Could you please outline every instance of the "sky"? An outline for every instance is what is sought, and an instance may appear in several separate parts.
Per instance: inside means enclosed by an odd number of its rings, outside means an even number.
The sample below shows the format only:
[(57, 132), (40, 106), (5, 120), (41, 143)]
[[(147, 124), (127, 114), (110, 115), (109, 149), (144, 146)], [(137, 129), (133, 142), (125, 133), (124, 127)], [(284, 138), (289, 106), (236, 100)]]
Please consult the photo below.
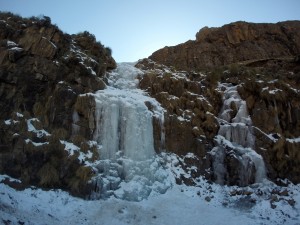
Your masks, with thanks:
[(20, 15), (26, 17), (43, 15), (51, 17), (52, 23), (58, 25), (60, 29), (67, 33), (72, 34), (84, 31), (88, 31), (96, 36), (96, 39), (106, 46), (111, 48), (113, 52), (113, 56), (117, 62), (134, 62), (138, 60), (149, 56), (155, 51), (166, 46), (173, 46), (191, 40), (195, 40), (195, 35), (203, 26), (214, 27), (219, 27), (225, 24), (237, 21), (258, 22), (268, 22), (273, 23), (288, 20), (300, 20), (300, 0), (253, 0), (249, 1), (237, 0), (84, 0), (11, 0), (0, 0), (0, 11), (9, 11)]

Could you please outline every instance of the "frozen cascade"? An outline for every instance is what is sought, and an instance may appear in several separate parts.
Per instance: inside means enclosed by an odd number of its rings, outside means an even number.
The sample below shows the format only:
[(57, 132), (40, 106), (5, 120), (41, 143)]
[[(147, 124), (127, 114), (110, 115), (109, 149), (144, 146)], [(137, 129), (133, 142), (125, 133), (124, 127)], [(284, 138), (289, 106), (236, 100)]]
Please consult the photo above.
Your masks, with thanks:
[[(100, 90), (94, 94), (96, 105), (95, 115), (96, 127), (94, 134), (94, 139), (98, 144), (99, 154), (101, 159), (95, 167), (98, 174), (94, 181), (96, 186), (95, 191), (91, 197), (96, 198), (106, 197), (113, 195), (118, 198), (138, 201), (143, 199), (153, 192), (163, 193), (167, 190), (170, 184), (167, 178), (167, 173), (162, 169), (158, 159), (155, 155), (152, 123), (154, 119), (158, 119), (163, 126), (164, 116), (164, 110), (156, 100), (146, 95), (146, 93), (137, 88), (138, 82), (137, 76), (142, 75), (142, 71), (136, 68), (132, 64), (126, 63), (120, 63), (115, 71), (110, 73), (108, 79), (109, 86), (104, 90)], [(164, 145), (164, 137), (163, 128), (161, 128), (161, 146)]]
[(239, 164), (238, 179), (239, 179), (238, 183), (242, 186), (247, 185), (252, 182), (254, 176), (255, 182), (262, 182), (265, 177), (266, 179), (266, 174), (264, 162), (262, 156), (256, 153), (253, 149), (255, 146), (255, 138), (252, 132), (252, 122), (247, 110), (246, 102), (241, 99), (237, 90), (237, 86), (233, 86), (230, 84), (220, 84), (219, 88), (224, 90), (223, 105), (219, 118), (220, 129), (219, 130), (218, 135), (215, 140), (219, 144), (211, 152), (214, 160), (213, 167), (217, 183), (224, 184), (228, 180), (229, 172), (224, 162), (227, 155), (238, 160)]

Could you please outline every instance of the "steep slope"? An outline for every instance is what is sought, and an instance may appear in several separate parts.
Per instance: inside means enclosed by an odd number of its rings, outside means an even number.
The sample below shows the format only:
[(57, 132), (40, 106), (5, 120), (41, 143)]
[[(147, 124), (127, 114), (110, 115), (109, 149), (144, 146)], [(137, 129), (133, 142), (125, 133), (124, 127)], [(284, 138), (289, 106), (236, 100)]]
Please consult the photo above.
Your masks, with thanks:
[(203, 27), (196, 35), (196, 40), (187, 42), (176, 46), (163, 48), (153, 53), (149, 58), (159, 63), (169, 66), (174, 66), (178, 69), (187, 71), (203, 69), (205, 67), (209, 67), (225, 65), (250, 60), (254, 60), (284, 57), (291, 57), (300, 54), (300, 21), (287, 21), (274, 24), (261, 23), (261, 24), (242, 22), (237, 22), (226, 25), (219, 28), (213, 28)]
[[(244, 148), (250, 147), (263, 157), (266, 166), (267, 176), (274, 181), (287, 178), (296, 183), (300, 183), (299, 170), (300, 161), (299, 146), (299, 98), (300, 91), (299, 80), (300, 76), (299, 45), (299, 21), (274, 24), (251, 24), (243, 22), (239, 22), (212, 29), (204, 28), (197, 35), (197, 40), (188, 42), (174, 47), (166, 47), (154, 53), (147, 59), (142, 60), (136, 65), (146, 73), (140, 80), (140, 87), (148, 92), (160, 102), (167, 111), (165, 116), (166, 136), (166, 150), (182, 155), (190, 151), (199, 156), (198, 169), (209, 178), (220, 183), (246, 185), (253, 182), (261, 164), (255, 158), (249, 159), (254, 155)], [(248, 171), (247, 174), (240, 174), (243, 170)], [(247, 140), (253, 136), (252, 141)]]
[[(52, 24), (49, 17), (33, 18), (24, 18), (8, 13), (0, 13), (0, 20), (0, 138), (0, 173), (5, 173), (21, 179), (25, 185), (29, 184), (40, 185), (44, 187), (57, 187), (70, 189), (75, 193), (85, 192), (82, 187), (92, 173), (89, 169), (81, 167), (80, 162), (76, 157), (71, 158), (66, 150), (71, 150), (69, 142), (73, 142), (87, 152), (93, 148), (85, 141), (91, 139), (91, 131), (84, 121), (85, 113), (92, 109), (84, 107), (91, 102), (87, 99), (79, 99), (81, 94), (106, 88), (104, 80), (106, 71), (116, 68), (116, 64), (111, 55), (111, 50), (106, 48), (89, 33), (85, 32), (74, 35), (65, 34)], [(74, 126), (81, 130), (80, 135), (74, 135)], [(75, 108), (78, 108), (79, 116), (73, 113)], [(81, 124), (73, 124), (81, 119)]]
[[(195, 71), (198, 67), (191, 67), (186, 71), (176, 69), (179, 65), (184, 65), (189, 59), (184, 57), (172, 62), (172, 55), (163, 56), (171, 65), (167, 66), (148, 59), (140, 60), (135, 66), (127, 63), (117, 65), (111, 56), (111, 50), (97, 42), (94, 36), (86, 32), (71, 36), (63, 33), (53, 25), (48, 17), (25, 19), (7, 13), (1, 14), (0, 91), (0, 157), (1, 161), (0, 172), (21, 180), (20, 188), (30, 185), (34, 185), (46, 188), (62, 188), (82, 197), (103, 198), (114, 196), (118, 198), (137, 201), (146, 198), (153, 193), (164, 193), (171, 187), (170, 176), (164, 169), (172, 157), (175, 168), (171, 176), (179, 184), (195, 185), (201, 176), (220, 184), (246, 186), (263, 180), (267, 177), (274, 181), (287, 178), (295, 183), (300, 183), (299, 124), (299, 58), (285, 58), (298, 52), (290, 49), (290, 45), (297, 46), (298, 41), (294, 39), (286, 42), (286, 47), (279, 48), (284, 57), (280, 59), (256, 59), (227, 66), (208, 68), (210, 64), (205, 65), (206, 69)], [(221, 28), (207, 33), (208, 37), (216, 32), (220, 38), (232, 42), (232, 31), (223, 33)], [(225, 48), (237, 60), (242, 60), (239, 52), (231, 52), (236, 43), (231, 43)], [(264, 45), (270, 46), (274, 43), (265, 37)], [(253, 44), (261, 47), (262, 40), (257, 39), (257, 43), (253, 40)], [(246, 36), (240, 40), (241, 49)], [(210, 42), (214, 45), (219, 43), (218, 39)], [(203, 42), (199, 36), (198, 44)], [(196, 63), (201, 69), (203, 65)], [(289, 35), (293, 36), (293, 30)], [(171, 156), (164, 152), (170, 152)]]

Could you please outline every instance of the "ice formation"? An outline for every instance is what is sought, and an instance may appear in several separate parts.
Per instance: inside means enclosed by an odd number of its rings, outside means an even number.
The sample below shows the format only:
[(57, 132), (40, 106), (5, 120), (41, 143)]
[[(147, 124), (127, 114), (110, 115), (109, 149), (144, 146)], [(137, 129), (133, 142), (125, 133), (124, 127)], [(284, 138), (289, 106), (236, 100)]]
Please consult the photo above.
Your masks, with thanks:
[(224, 184), (227, 174), (225, 159), (226, 154), (229, 154), (238, 160), (240, 167), (238, 172), (239, 180), (239, 184), (243, 186), (251, 183), (251, 178), (254, 172), (255, 180), (255, 182), (262, 182), (265, 177), (266, 179), (266, 174), (264, 162), (262, 156), (255, 152), (253, 149), (255, 145), (255, 138), (252, 132), (252, 122), (247, 110), (246, 102), (241, 99), (237, 90), (237, 86), (233, 86), (230, 84), (220, 84), (220, 88), (224, 89), (223, 106), (220, 113), (219, 118), (220, 129), (219, 130), (218, 135), (215, 140), (218, 144), (218, 146), (212, 149), (211, 153), (214, 159), (213, 166), (214, 171), (217, 183)]
[[(94, 94), (96, 105), (95, 119), (96, 123), (96, 128), (94, 134), (94, 139), (98, 144), (99, 153), (101, 160), (95, 167), (98, 174), (94, 180), (95, 184), (95, 191), (92, 195), (92, 198), (106, 197), (113, 194), (116, 197), (129, 200), (140, 200), (148, 196), (152, 191), (165, 192), (169, 184), (164, 183), (167, 175), (161, 168), (155, 156), (152, 122), (154, 118), (158, 119), (163, 126), (164, 110), (156, 100), (148, 96), (141, 90), (137, 88), (138, 81), (137, 76), (142, 74), (142, 72), (129, 63), (120, 63), (115, 71), (109, 73), (109, 86), (104, 90), (100, 90)], [(164, 142), (164, 133), (161, 133), (161, 141)], [(125, 188), (130, 186), (132, 188)], [(151, 109), (148, 108), (149, 104)]]

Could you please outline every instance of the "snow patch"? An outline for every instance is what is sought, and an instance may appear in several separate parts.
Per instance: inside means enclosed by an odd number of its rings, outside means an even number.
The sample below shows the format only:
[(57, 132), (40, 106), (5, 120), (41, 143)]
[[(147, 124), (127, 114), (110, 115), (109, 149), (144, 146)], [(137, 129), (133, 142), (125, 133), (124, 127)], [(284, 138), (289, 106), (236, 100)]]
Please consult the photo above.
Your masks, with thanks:
[(292, 138), (294, 139), (287, 138), (286, 141), (292, 143), (300, 143), (300, 137), (296, 137), (298, 138)]
[(28, 139), (25, 140), (26, 144), (29, 144), (30, 143), (37, 147), (39, 146), (48, 145), (49, 143), (50, 142), (45, 142), (41, 143), (39, 141), (39, 143), (31, 141), (33, 140)]
[(40, 121), (36, 118), (31, 118), (33, 119), (28, 119), (27, 122), (28, 131), (31, 132), (35, 133), (39, 139), (40, 138), (41, 138), (45, 136), (51, 136), (48, 132), (43, 129), (41, 130), (36, 129), (32, 123), (34, 121), (38, 121), (38, 122)]

